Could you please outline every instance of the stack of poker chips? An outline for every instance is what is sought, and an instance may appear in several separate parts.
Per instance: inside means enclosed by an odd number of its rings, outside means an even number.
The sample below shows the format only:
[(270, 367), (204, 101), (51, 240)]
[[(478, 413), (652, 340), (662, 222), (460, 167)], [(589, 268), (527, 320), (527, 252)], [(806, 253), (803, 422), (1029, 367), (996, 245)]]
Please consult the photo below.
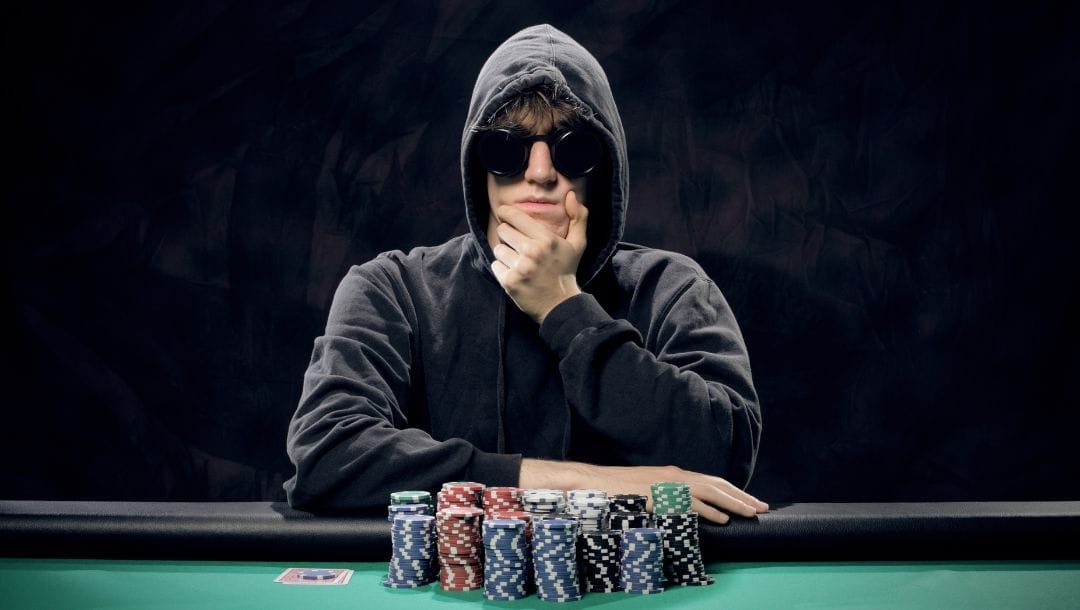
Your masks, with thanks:
[(395, 517), (399, 515), (429, 515), (430, 508), (428, 504), (417, 503), (415, 504), (392, 504), (388, 506), (388, 521), (393, 522)]
[(579, 564), (581, 570), (580, 579), (582, 588), (587, 592), (614, 592), (622, 589), (620, 573), (622, 531), (617, 530), (581, 532), (578, 542)]
[(522, 502), (522, 494), (520, 489), (515, 487), (486, 487), (482, 493), (484, 515), (486, 519), (492, 518), (495, 513), (520, 511), (523, 509)]
[[(485, 515), (485, 519), (513, 519), (522, 521), (524, 524), (524, 533), (526, 548), (532, 549), (533, 531), (532, 526), (533, 516), (529, 513), (522, 510), (515, 510), (513, 511), (496, 511), (491, 513), (490, 516)], [(532, 562), (532, 553), (530, 552), (525, 554), (525, 567), (526, 587), (529, 592), (533, 591), (534, 579), (534, 570)]]
[(638, 494), (618, 494), (609, 497), (610, 510), (613, 512), (647, 512), (647, 496)]
[(436, 505), (430, 492), (426, 491), (400, 491), (391, 493), (390, 498), (390, 506), (403, 505), (424, 504), (428, 505), (429, 509), (425, 514), (434, 515), (436, 511)]
[(532, 550), (537, 594), (541, 600), (562, 602), (580, 600), (582, 596), (578, 579), (576, 546), (577, 538), (577, 526), (574, 520), (556, 518), (534, 519), (534, 533)]
[(611, 497), (609, 501), (610, 511), (608, 518), (608, 528), (614, 530), (624, 530), (632, 528), (643, 528), (652, 527), (652, 515), (647, 510), (647, 497), (639, 494), (619, 494)]
[(481, 534), (482, 510), (475, 507), (451, 506), (441, 510), (436, 514), (437, 546), (440, 568), (439, 576), (440, 584), (445, 591), (466, 591), (481, 588), (485, 582), (482, 564), (482, 538)]
[(710, 585), (715, 581), (708, 575), (700, 552), (699, 525), (698, 513), (693, 512), (662, 514), (656, 516), (657, 528), (663, 530), (663, 566), (666, 577), (672, 583), (683, 586), (692, 585)]
[(598, 490), (579, 490), (569, 490), (566, 511), (567, 515), (576, 519), (579, 523), (582, 532), (596, 532), (607, 528), (609, 505), (606, 492)]
[(692, 511), (692, 498), (689, 486), (683, 483), (654, 483), (652, 487), (653, 499), (657, 527), (664, 532), (664, 571), (669, 581), (681, 585), (707, 585), (715, 582), (706, 572), (700, 549), (699, 524), (698, 514)]
[(384, 586), (395, 588), (415, 588), (433, 581), (438, 562), (433, 533), (435, 518), (429, 515), (399, 514), (394, 517), (391, 527), (392, 555), (388, 568), (387, 578), (383, 582)]
[(529, 593), (527, 573), (529, 567), (526, 559), (530, 553), (525, 534), (525, 522), (519, 519), (485, 519), (482, 525), (485, 556), (484, 573), (485, 597), (490, 600), (514, 600), (526, 597)]
[(564, 494), (561, 490), (547, 489), (527, 489), (522, 492), (522, 502), (524, 510), (532, 515), (534, 523), (540, 519), (556, 517), (565, 510), (566, 502)]
[(663, 532), (656, 528), (632, 528), (622, 532), (620, 572), (623, 590), (629, 593), (646, 594), (663, 592), (664, 571), (663, 566)]
[(475, 507), (479, 508), (481, 506), (482, 494), (484, 489), (484, 485), (478, 483), (468, 482), (450, 482), (443, 485), (441, 490), (437, 493), (437, 509), (440, 511), (446, 508), (454, 506)]
[(653, 501), (653, 510), (655, 514), (686, 513), (691, 511), (692, 501), (689, 485), (684, 483), (668, 482), (658, 482), (651, 485)]

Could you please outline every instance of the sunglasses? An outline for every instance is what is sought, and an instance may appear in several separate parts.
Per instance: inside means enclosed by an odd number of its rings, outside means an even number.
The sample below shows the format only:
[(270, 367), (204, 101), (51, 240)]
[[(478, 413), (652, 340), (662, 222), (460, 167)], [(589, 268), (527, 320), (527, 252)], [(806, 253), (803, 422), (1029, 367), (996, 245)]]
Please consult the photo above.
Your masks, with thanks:
[(542, 135), (521, 136), (508, 129), (486, 130), (481, 136), (476, 148), (479, 160), (487, 171), (497, 176), (512, 176), (522, 173), (526, 168), (531, 147), (535, 141), (544, 141), (550, 147), (553, 165), (559, 173), (568, 178), (578, 178), (586, 175), (598, 168), (603, 155), (603, 147), (598, 137), (590, 131), (577, 129), (564, 130)]

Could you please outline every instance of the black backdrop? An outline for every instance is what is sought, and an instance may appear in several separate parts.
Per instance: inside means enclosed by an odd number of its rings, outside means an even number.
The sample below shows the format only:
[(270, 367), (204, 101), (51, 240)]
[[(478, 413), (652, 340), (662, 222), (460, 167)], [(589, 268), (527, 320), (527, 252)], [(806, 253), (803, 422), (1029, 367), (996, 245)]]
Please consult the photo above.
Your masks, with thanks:
[(740, 318), (763, 402), (765, 433), (752, 490), (768, 501), (1080, 498), (1077, 451), (1077, 273), (1074, 269), (1078, 56), (1076, 9), (1054, 6), (972, 10), (905, 1), (883, 3), (549, 2), (208, 1), (156, 2), (129, 11), (89, 4), (14, 9), (9, 15), (7, 211), (4, 437), (0, 498), (233, 499), (279, 498), (290, 469), (283, 442), (313, 338), (321, 332), (332, 291), (348, 267), (386, 249), (436, 243), (465, 231), (456, 153), (473, 79), (490, 50), (520, 27), (548, 21), (581, 41), (606, 67), (628, 131), (632, 182), (627, 239), (692, 255), (718, 281)]

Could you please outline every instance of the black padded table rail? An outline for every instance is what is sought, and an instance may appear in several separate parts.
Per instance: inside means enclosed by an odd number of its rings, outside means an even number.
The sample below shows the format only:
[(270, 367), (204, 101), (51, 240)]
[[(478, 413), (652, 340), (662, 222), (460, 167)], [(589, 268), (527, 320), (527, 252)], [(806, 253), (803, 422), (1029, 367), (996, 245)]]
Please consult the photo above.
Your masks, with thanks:
[[(386, 561), (390, 553), (389, 524), (384, 515), (318, 515), (291, 509), (286, 504), (265, 502), (181, 503), (144, 502), (0, 501), (0, 557), (77, 557), (229, 560), (301, 560)], [(728, 526), (702, 525), (702, 549), (707, 561), (1050, 559), (1080, 559), (1080, 502), (996, 502), (795, 504), (777, 507), (755, 519), (734, 519)]]

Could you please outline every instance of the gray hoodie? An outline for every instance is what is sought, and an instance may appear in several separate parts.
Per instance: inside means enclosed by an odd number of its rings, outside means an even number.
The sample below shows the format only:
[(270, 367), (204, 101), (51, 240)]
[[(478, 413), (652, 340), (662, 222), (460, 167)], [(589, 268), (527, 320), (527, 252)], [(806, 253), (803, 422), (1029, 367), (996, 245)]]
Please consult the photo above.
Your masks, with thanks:
[[(752, 474), (762, 423), (744, 342), (733, 315), (719, 289), (691, 258), (621, 242), (628, 196), (626, 138), (605, 74), (595, 59), (570, 37), (548, 25), (526, 28), (503, 43), (484, 64), (475, 86), (462, 139), (461, 164), (469, 232), (438, 246), (388, 252), (350, 270), (336, 291), (324, 335), (316, 339), (299, 406), (290, 425), (287, 447), (297, 474), (284, 485), (294, 507), (345, 509), (384, 506), (393, 490), (438, 489), (444, 481), (469, 480), (492, 486), (516, 486), (522, 456), (613, 465), (672, 465), (724, 477), (743, 486)], [(474, 135), (517, 92), (545, 82), (556, 84), (586, 111), (586, 120), (607, 145), (610, 164), (600, 175), (602, 198), (589, 194), (588, 247), (579, 266), (579, 281), (585, 292), (558, 305), (539, 326), (514, 306), (489, 270), (492, 256), (486, 236), (488, 206), (483, 172), (473, 160)]]

